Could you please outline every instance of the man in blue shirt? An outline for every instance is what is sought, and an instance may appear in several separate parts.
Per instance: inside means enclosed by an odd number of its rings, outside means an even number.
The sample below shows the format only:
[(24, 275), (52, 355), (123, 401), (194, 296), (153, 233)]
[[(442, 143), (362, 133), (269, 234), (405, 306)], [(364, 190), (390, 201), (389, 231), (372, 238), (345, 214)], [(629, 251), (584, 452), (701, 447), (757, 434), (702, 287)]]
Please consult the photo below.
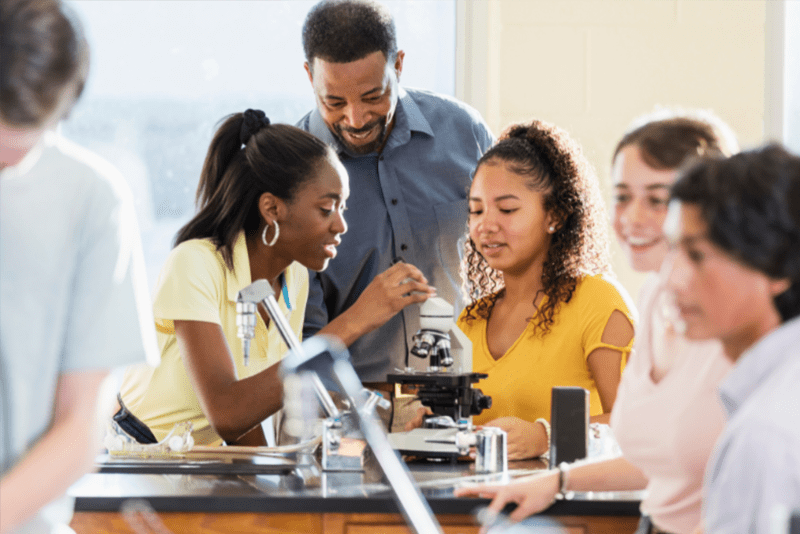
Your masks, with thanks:
[[(399, 87), (405, 53), (397, 48), (394, 21), (384, 7), (371, 1), (322, 1), (309, 12), (303, 28), (303, 43), (307, 61), (305, 65), (318, 106), (299, 121), (299, 125), (335, 147), (350, 176), (351, 191), (346, 218), (350, 229), (342, 238), (338, 256), (324, 273), (312, 273), (304, 336), (311, 336), (354, 304), (366, 286), (399, 258), (418, 267), (440, 296), (460, 309), (459, 286), (460, 248), (466, 229), (468, 187), (477, 161), (495, 139), (477, 112), (455, 99), (425, 91)], [(387, 374), (398, 368), (422, 364), (408, 361), (409, 341), (419, 328), (419, 307), (399, 302), (404, 308), (381, 327), (372, 330), (355, 340), (342, 337), (349, 345), (356, 371), (367, 385), (381, 389)], [(368, 329), (355, 326), (362, 333)]]

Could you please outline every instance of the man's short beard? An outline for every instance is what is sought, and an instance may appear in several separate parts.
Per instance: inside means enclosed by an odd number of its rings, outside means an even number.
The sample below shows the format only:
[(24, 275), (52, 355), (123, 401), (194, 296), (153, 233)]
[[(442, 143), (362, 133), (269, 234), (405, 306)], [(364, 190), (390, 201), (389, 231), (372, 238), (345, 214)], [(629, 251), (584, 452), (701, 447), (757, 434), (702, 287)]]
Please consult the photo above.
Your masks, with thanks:
[[(383, 146), (387, 132), (387, 116), (383, 116), (378, 119), (370, 123), (359, 129), (349, 128), (344, 127), (338, 124), (333, 124), (333, 132), (335, 136), (344, 147), (349, 151), (355, 154), (363, 155), (375, 152)], [(344, 137), (343, 131), (358, 133), (366, 130), (370, 130), (378, 124), (380, 129), (378, 134), (374, 140), (364, 145), (354, 145)]]

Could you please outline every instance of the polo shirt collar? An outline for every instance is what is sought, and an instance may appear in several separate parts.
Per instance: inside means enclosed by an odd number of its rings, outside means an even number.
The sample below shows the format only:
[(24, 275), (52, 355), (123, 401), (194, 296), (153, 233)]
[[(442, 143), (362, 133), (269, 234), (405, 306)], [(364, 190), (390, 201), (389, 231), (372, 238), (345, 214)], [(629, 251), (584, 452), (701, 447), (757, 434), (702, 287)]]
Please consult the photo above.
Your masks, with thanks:
[[(399, 86), (398, 93), (398, 102), (395, 113), (395, 122), (384, 150), (404, 145), (410, 141), (412, 132), (419, 132), (433, 137), (434, 133), (432, 127), (422, 113), (414, 100), (403, 88)], [(332, 133), (322, 118), (319, 110), (316, 106), (309, 118), (309, 131), (334, 148), (338, 154), (345, 154), (351, 157), (358, 157), (359, 155), (349, 153)]]
[(758, 389), (760, 385), (781, 368), (790, 360), (796, 358), (796, 349), (797, 341), (800, 337), (800, 317), (796, 317), (785, 323), (762, 338), (746, 351), (742, 355), (727, 377), (722, 383), (719, 391), (722, 402), (730, 417)]
[[(244, 231), (240, 231), (233, 248), (233, 261), (234, 271), (225, 270), (226, 284), (228, 289), (227, 294), (228, 301), (236, 302), (240, 291), (252, 283), (246, 240)], [(294, 309), (294, 303), (291, 302), (287, 288), (291, 286), (293, 275), (291, 268), (287, 268), (285, 272), (280, 275), (281, 291), (282, 295), (275, 297), (279, 303), (283, 300), (285, 307), (289, 310)]]

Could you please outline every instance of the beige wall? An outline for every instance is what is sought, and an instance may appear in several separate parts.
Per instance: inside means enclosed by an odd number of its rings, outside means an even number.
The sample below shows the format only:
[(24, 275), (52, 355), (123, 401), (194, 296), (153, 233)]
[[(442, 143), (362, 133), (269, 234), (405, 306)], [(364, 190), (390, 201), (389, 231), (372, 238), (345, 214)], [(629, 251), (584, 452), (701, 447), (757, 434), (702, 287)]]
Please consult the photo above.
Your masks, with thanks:
[[(765, 2), (771, 0), (484, 0), (478, 19), (472, 21), (482, 29), (475, 34), (487, 44), (484, 52), (475, 56), (474, 72), (486, 72), (485, 90), (473, 104), (481, 110), (495, 133), (511, 122), (537, 117), (566, 128), (581, 144), (597, 170), (605, 190), (609, 191), (609, 158), (617, 140), (633, 118), (659, 105), (710, 108), (734, 128), (743, 147), (760, 143), (763, 137), (764, 99)], [(642, 278), (631, 271), (615, 244), (614, 264), (617, 274), (635, 297)]]

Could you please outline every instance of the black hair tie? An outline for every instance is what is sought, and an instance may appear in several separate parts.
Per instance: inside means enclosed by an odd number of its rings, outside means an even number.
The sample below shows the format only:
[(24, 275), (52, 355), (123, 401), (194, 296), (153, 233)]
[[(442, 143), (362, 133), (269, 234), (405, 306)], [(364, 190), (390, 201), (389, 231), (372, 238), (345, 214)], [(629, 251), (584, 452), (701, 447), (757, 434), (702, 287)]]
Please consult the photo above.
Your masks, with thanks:
[(247, 143), (252, 135), (256, 133), (262, 128), (269, 125), (270, 121), (269, 119), (262, 110), (247, 109), (243, 114), (243, 120), (240, 131), (240, 141), (243, 145)]

